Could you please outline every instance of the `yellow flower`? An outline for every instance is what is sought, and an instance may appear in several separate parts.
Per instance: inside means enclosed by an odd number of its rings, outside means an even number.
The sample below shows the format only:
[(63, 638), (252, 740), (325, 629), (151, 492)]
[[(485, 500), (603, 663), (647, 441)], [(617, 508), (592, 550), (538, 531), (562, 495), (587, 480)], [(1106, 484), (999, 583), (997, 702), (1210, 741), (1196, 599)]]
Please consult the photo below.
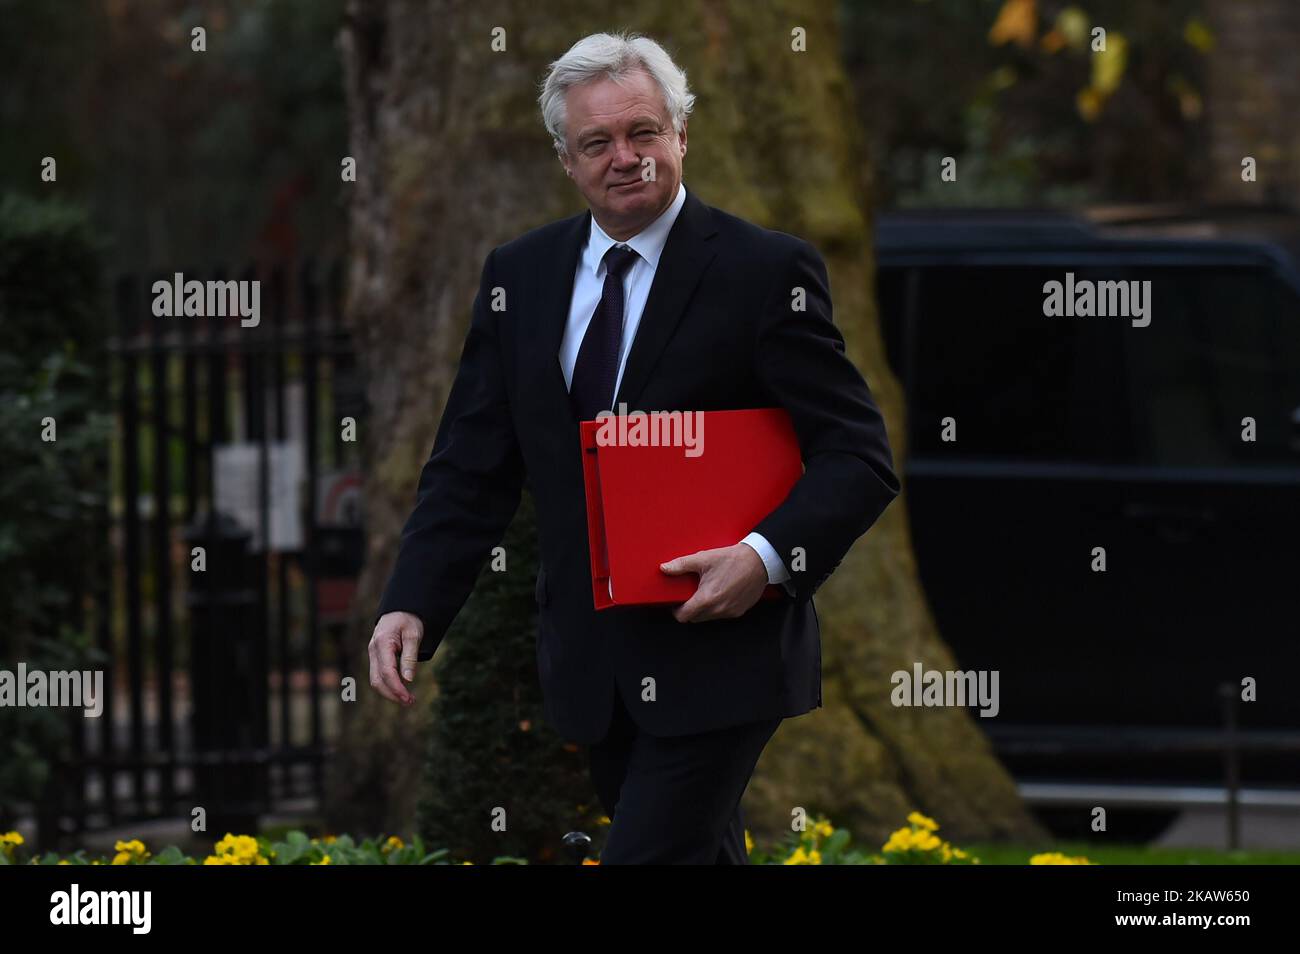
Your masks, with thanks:
[(225, 837), (219, 841), (215, 847), (216, 855), (227, 860), (212, 863), (243, 865), (263, 865), (270, 864), (268, 860), (260, 854), (260, 847), (256, 839), (250, 836), (238, 836), (228, 833)]
[(1093, 863), (1083, 856), (1069, 857), (1060, 852), (1046, 852), (1033, 855), (1029, 860), (1029, 864), (1034, 865), (1090, 865)]
[(928, 833), (919, 834), (914, 841), (914, 847), (922, 851), (930, 851), (938, 849), (941, 844), (941, 840), (935, 835)]
[(747, 854), (751, 854), (755, 844), (753, 839), (748, 829), (745, 829), (745, 841)]
[(400, 849), (404, 846), (402, 840), (397, 836), (390, 836), (382, 846), (381, 851), (386, 854), (394, 850)]
[(881, 849), (884, 853), (917, 851), (922, 852), (938, 852), (945, 864), (959, 854), (956, 849), (933, 833), (939, 826), (934, 820), (918, 812), (912, 811), (908, 816), (909, 827), (899, 829), (893, 832)]
[(21, 834), (16, 831), (10, 831), (6, 833), (0, 833), (0, 846), (18, 846), (24, 844), (24, 840)]
[(65, 859), (62, 859), (57, 862), (57, 865), (70, 865), (69, 861)]
[(607, 816), (602, 816), (597, 820), (597, 824), (604, 826), (610, 825), (612, 823), (610, 818)]
[(128, 841), (116, 841), (115, 846), (116, 854), (112, 862), (113, 865), (128, 865), (134, 863), (143, 863), (150, 855), (145, 846), (140, 840), (135, 839)]
[(325, 844), (333, 844), (337, 839), (337, 837), (333, 835), (326, 835), (321, 838), (321, 842)]
[(311, 862), (310, 865), (331, 865), (332, 863), (331, 855), (325, 854), (320, 862)]
[(916, 811), (912, 811), (907, 817), (907, 821), (913, 825), (932, 831), (937, 830), (940, 826), (932, 819)]
[(822, 839), (830, 837), (835, 830), (828, 820), (820, 819), (813, 827), (812, 832), (817, 838)]
[(893, 832), (883, 847), (881, 851), (905, 851), (910, 849), (915, 845), (916, 833), (912, 828), (902, 828)]

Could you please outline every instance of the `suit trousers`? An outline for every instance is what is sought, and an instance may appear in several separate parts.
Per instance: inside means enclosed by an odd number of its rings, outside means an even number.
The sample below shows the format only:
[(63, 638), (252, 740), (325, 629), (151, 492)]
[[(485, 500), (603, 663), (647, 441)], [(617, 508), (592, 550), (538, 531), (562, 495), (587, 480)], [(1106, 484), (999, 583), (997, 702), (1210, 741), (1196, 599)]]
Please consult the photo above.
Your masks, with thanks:
[(616, 687), (613, 718), (607, 737), (589, 747), (590, 777), (611, 823), (600, 864), (748, 864), (740, 802), (761, 753), (782, 720), (778, 718), (684, 736), (656, 737), (642, 731), (633, 720)]

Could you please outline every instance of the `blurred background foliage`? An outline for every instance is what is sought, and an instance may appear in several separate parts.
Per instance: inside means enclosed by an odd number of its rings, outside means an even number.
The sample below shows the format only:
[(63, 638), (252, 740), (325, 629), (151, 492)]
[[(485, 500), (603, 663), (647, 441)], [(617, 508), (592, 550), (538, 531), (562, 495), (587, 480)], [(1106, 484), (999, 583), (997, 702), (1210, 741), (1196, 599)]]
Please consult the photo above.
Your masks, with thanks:
[[(344, 190), (338, 174), (347, 141), (337, 37), (345, 0), (65, 0), (0, 0), (0, 178), (31, 196), (56, 191), (85, 203), (98, 233), (111, 239), (110, 262), (115, 269), (341, 254), (345, 233)], [(1202, 148), (1205, 59), (1215, 44), (1199, 0), (1093, 0), (1080, 4), (1052, 0), (841, 0), (845, 57), (870, 149), (876, 209), (924, 204), (1031, 205), (1138, 199), (1157, 201), (1194, 195), (1205, 173)], [(40, 181), (40, 161), (46, 154), (58, 158), (58, 185)], [(958, 181), (940, 183), (937, 172), (943, 156), (957, 158)], [(190, 30), (197, 24), (207, 28), (207, 51), (192, 52)], [(1090, 31), (1097, 25), (1107, 29), (1107, 51), (1093, 54)]]
[[(103, 548), (89, 543), (106, 491), (100, 479), (106, 468), (112, 418), (105, 409), (106, 373), (101, 247), (81, 209), (56, 201), (5, 195), (0, 198), (0, 323), (6, 346), (0, 353), (0, 599), (0, 665), (21, 659), (32, 670), (92, 669), (102, 663), (81, 626), (85, 609), (78, 601), (87, 580), (104, 571)], [(0, 707), (0, 831), (13, 820), (5, 817), (18, 800), (39, 801), (55, 762), (68, 754), (68, 709)]]
[[(65, 0), (0, 0), (0, 180), (33, 196), (54, 192), (85, 202), (98, 233), (112, 239), (111, 264), (122, 271), (187, 263), (234, 262), (341, 254), (345, 220), (339, 187), (339, 165), (346, 140), (337, 38), (343, 0)], [(47, 155), (58, 159), (58, 184), (40, 181), (40, 162)], [(206, 28), (206, 52), (191, 51), (191, 28)]]
[[(1131, 200), (1160, 201), (1194, 196), (1206, 172), (1202, 162), (1205, 59), (1214, 42), (1199, 0), (1167, 0), (1157, 3), (1105, 0), (1077, 4), (1047, 0), (908, 0), (886, 3), (852, 0), (844, 3), (847, 69), (854, 82), (873, 166), (876, 208), (921, 205), (1049, 205)], [(957, 159), (957, 181), (941, 182), (937, 172), (945, 155)], [(1106, 50), (1093, 53), (1092, 30), (1105, 28)]]

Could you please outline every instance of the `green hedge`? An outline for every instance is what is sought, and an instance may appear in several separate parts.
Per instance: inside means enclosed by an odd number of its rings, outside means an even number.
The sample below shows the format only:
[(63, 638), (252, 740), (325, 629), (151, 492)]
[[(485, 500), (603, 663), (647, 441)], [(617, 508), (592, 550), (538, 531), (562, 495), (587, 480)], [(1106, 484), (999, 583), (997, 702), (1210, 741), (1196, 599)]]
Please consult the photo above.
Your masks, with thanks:
[[(417, 829), (426, 842), (448, 846), (457, 856), (483, 864), (502, 854), (548, 861), (558, 860), (557, 833), (575, 829), (597, 832), (602, 812), (588, 777), (585, 753), (579, 746), (566, 744), (545, 721), (536, 663), (537, 608), (534, 591), (538, 566), (534, 502), (527, 491), (503, 540), (507, 568), (497, 573), (489, 563), (435, 657), (436, 694), (425, 776), (425, 795), (418, 808)], [(505, 808), (506, 831), (494, 831), (491, 826), (493, 809)]]
[[(95, 572), (102, 572), (104, 543), (90, 538), (96, 511), (103, 505), (111, 418), (107, 408), (106, 309), (102, 286), (101, 251), (84, 214), (74, 206), (7, 195), (0, 198), (0, 324), (5, 336), (0, 355), (0, 553), (0, 667), (12, 669), (19, 660), (36, 669), (99, 668), (102, 662), (75, 626), (79, 598)], [(67, 743), (64, 720), (56, 709), (0, 708), (0, 830), (9, 826), (20, 802), (43, 802), (53, 759)], [(57, 440), (42, 441), (43, 419), (54, 418)]]

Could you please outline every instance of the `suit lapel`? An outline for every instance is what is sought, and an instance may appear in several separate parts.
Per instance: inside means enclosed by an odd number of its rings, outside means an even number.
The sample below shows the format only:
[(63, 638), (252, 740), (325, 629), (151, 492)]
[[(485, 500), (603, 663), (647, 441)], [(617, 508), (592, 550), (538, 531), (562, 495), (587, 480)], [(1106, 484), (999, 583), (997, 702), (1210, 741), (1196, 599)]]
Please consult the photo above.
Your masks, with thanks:
[(580, 256), (590, 232), (591, 214), (589, 210), (572, 218), (542, 264), (539, 282), (539, 298), (544, 304), (537, 332), (535, 360), (542, 362), (541, 390), (536, 396), (541, 405), (540, 411), (545, 419), (573, 425), (573, 414), (559, 356), (572, 296), (575, 275)]

